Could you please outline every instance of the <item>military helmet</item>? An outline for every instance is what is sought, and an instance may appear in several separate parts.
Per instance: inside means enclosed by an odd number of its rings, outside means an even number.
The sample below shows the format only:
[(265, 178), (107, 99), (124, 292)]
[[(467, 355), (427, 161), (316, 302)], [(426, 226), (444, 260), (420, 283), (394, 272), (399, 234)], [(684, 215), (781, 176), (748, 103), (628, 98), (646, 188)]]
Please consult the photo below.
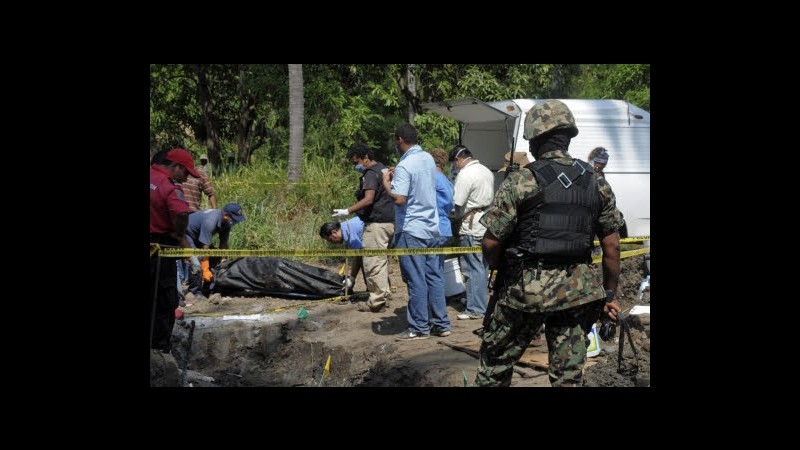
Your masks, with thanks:
[(555, 130), (568, 130), (571, 138), (578, 134), (578, 130), (573, 115), (566, 104), (558, 100), (550, 99), (534, 105), (528, 112), (525, 119), (523, 139), (529, 140), (548, 132)]

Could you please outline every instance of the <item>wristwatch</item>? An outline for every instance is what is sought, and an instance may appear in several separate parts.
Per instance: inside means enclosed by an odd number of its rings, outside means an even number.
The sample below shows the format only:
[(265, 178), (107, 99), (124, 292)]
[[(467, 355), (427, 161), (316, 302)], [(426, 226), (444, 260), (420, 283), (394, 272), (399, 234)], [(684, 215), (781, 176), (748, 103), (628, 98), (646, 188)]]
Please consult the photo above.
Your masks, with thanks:
[(610, 302), (614, 300), (615, 298), (615, 296), (614, 291), (608, 290), (606, 290), (606, 302)]

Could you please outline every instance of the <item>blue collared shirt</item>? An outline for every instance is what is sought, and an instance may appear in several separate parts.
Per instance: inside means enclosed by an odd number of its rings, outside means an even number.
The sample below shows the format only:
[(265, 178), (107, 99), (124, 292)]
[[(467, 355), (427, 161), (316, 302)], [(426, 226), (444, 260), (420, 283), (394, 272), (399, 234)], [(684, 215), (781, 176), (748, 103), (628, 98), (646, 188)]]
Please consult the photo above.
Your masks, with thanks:
[(453, 197), (454, 189), (452, 184), (448, 178), (442, 173), (436, 170), (436, 190), (437, 206), (439, 217), (439, 229), (441, 237), (452, 237), (452, 230), (449, 215), (450, 211), (454, 208), (454, 202)]
[(402, 156), (395, 169), (391, 184), (392, 194), (406, 196), (406, 203), (400, 206), (395, 205), (396, 209), (395, 221), (397, 234), (404, 232), (421, 239), (439, 238), (439, 215), (437, 210), (436, 193), (436, 170), (433, 158), (430, 154), (422, 150), (419, 145), (414, 145)]
[(364, 226), (364, 222), (357, 216), (341, 223), (342, 237), (347, 249), (363, 249), (362, 240)]

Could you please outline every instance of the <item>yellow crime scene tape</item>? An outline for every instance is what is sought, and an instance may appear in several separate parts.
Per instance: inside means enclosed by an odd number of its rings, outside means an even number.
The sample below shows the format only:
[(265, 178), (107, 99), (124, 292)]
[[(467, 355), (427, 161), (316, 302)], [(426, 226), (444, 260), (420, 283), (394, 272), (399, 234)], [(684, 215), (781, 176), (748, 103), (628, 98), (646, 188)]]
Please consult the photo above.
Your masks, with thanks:
[[(650, 240), (650, 236), (638, 236), (640, 237), (636, 237), (622, 238), (620, 240), (620, 244), (629, 243), (639, 242), (643, 242), (649, 240)], [(599, 241), (594, 239), (593, 244), (595, 245), (599, 245)]]
[[(278, 312), (284, 310), (295, 308), (305, 307), (327, 302), (335, 302), (347, 300), (356, 297), (368, 297), (370, 292), (360, 292), (353, 294), (322, 299), (279, 307), (266, 310), (265, 313)], [(651, 247), (646, 247), (641, 249), (626, 251), (620, 253), (620, 259), (641, 255), (646, 253), (650, 253)], [(234, 314), (230, 312), (208, 313), (186, 314), (186, 317), (216, 317)], [(592, 258), (592, 263), (597, 263), (601, 261), (603, 255), (599, 255)], [(471, 247), (469, 248), (462, 248), (468, 250), (477, 249), (477, 247)], [(424, 249), (427, 250), (443, 250), (441, 249)], [(405, 251), (410, 249), (401, 249)], [(496, 272), (494, 269), (490, 272)]]
[(296, 257), (301, 258), (347, 256), (391, 256), (445, 254), (461, 254), (478, 253), (482, 251), (480, 247), (417, 248), (371, 249), (310, 250), (262, 250), (200, 249), (179, 248), (159, 249), (160, 256), (165, 257), (208, 256), (241, 257), (252, 256), (259, 257)]
[[(634, 250), (620, 252), (620, 259), (622, 259), (648, 253), (650, 252), (650, 247), (645, 247), (645, 248)], [(599, 263), (602, 259), (602, 255), (597, 255), (592, 258), (592, 263)]]
[[(209, 256), (222, 257), (284, 257), (307, 258), (347, 256), (391, 256), (443, 254), (447, 255), (477, 253), (482, 251), (479, 246), (469, 247), (418, 248), (372, 249), (344, 249), (322, 250), (250, 250), (216, 249), (162, 248), (155, 246), (161, 257), (169, 257)], [(649, 240), (649, 236), (620, 239), (620, 243), (642, 242)], [(594, 241), (594, 245), (599, 245), (599, 241)], [(151, 250), (151, 256), (155, 250)]]

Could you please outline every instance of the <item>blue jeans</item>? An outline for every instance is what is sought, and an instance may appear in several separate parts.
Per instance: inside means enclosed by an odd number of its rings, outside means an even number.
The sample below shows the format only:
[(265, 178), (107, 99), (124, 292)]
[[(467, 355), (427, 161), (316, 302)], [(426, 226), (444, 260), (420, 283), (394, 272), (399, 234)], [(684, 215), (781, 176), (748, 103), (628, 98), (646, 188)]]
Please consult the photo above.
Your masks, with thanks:
[[(188, 282), (190, 274), (191, 263), (184, 262), (184, 258), (180, 258), (179, 261), (181, 261), (183, 273), (183, 280), (185, 280)], [(178, 270), (181, 270), (180, 266)]]
[(183, 258), (176, 258), (177, 274), (177, 286), (178, 298), (183, 301), (184, 297), (182, 284), (182, 280), (187, 278), (184, 278), (184, 267)]
[[(439, 331), (451, 330), (451, 323), (447, 315), (444, 291), (443, 264), (443, 255), (406, 255), (398, 257), (402, 276), (407, 285), (409, 298), (407, 312), (408, 327), (409, 331), (429, 336), (431, 326)], [(395, 248), (432, 248), (437, 246), (439, 239), (421, 239), (402, 232), (395, 235)]]
[[(466, 254), (460, 255), (460, 267), (463, 274), (466, 278), (466, 298), (467, 304), (465, 313), (469, 314), (484, 315), (487, 309), (488, 297), (488, 261), (484, 260), (482, 252)], [(461, 235), (459, 238), (459, 244), (463, 247), (480, 246), (481, 239), (467, 235)]]
[[(436, 239), (436, 243), (435, 247), (440, 248), (444, 248), (448, 242), (451, 238), (451, 236), (445, 237), (443, 236)], [(444, 274), (444, 268), (445, 254), (436, 255), (439, 259), (437, 265), (438, 269), (438, 273)], [(432, 307), (433, 302), (429, 302), (429, 317), (436, 317)], [(450, 327), (442, 329), (438, 326), (433, 326), (438, 330), (443, 331), (450, 330)], [(444, 278), (442, 278), (443, 294), (444, 296)], [(445, 302), (445, 318), (446, 316), (446, 300)], [(449, 317), (448, 322), (449, 324)]]

